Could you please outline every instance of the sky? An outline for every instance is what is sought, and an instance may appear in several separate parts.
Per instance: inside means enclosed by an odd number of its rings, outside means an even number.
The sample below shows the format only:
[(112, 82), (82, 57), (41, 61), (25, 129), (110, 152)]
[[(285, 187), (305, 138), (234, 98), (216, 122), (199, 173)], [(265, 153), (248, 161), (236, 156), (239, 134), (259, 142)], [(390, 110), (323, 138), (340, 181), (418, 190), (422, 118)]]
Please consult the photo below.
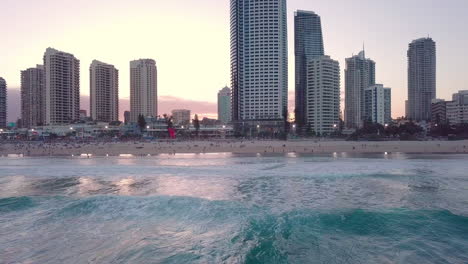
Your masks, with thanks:
[[(46, 48), (51, 47), (74, 54), (81, 61), (81, 80), (82, 108), (87, 109), (89, 105), (89, 66), (93, 58), (114, 65), (120, 72), (120, 84), (121, 112), (128, 110), (129, 86), (129, 61), (141, 58), (151, 58), (156, 60), (158, 68), (159, 113), (167, 113), (176, 108), (187, 108), (202, 116), (216, 117), (217, 91), (230, 84), (229, 29), (229, 0), (40, 0), (0, 0), (1, 19), (0, 24), (0, 76), (6, 79), (9, 89), (9, 119), (14, 122), (19, 116), (19, 101), (20, 71), (41, 63)], [(326, 54), (339, 61), (342, 73), (342, 90), (344, 90), (344, 77), (345, 59), (359, 52), (365, 44), (366, 56), (376, 61), (376, 81), (392, 89), (393, 118), (404, 115), (404, 102), (407, 97), (407, 53), (408, 43), (417, 38), (430, 36), (437, 42), (437, 97), (446, 99), (459, 90), (468, 89), (468, 73), (464, 63), (468, 57), (468, 15), (468, 0), (288, 0), (289, 74), (290, 111), (294, 110), (294, 38), (293, 23), (294, 11), (299, 9), (314, 11), (321, 16)]]

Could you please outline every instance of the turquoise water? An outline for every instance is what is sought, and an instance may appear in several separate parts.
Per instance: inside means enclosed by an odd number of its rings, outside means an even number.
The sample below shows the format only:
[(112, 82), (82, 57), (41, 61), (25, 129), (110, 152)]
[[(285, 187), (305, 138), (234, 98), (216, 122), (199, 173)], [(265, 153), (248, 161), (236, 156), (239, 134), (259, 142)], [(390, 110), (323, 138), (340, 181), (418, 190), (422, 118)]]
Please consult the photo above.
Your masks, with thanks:
[(281, 156), (206, 154), (144, 157), (48, 158), (24, 158), (18, 157), (0, 158), (0, 263), (419, 263), (468, 263), (468, 155), (407, 155), (403, 154), (355, 156), (340, 154), (328, 156), (300, 156), (292, 154)]

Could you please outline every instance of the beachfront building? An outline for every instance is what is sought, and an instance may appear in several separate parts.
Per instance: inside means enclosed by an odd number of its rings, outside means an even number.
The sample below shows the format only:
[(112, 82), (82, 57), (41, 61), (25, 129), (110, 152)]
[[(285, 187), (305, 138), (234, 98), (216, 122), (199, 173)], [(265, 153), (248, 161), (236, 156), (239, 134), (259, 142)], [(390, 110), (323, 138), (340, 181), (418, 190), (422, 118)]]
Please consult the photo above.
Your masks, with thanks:
[(0, 128), (2, 129), (6, 128), (7, 124), (7, 84), (5, 80), (1, 76), (0, 78)]
[(218, 94), (217, 107), (218, 105), (218, 120), (224, 124), (229, 124), (232, 120), (232, 103), (231, 90), (229, 87), (225, 87), (219, 91)]
[(407, 53), (408, 59), (408, 101), (407, 118), (417, 121), (427, 121), (431, 119), (431, 108), (432, 100), (436, 98), (436, 43), (430, 38), (422, 38), (413, 41), (409, 44), (409, 48)]
[(338, 131), (340, 122), (340, 71), (339, 62), (331, 59), (329, 56), (322, 56), (310, 59), (307, 63), (306, 76), (306, 112), (305, 126), (310, 132), (314, 132), (318, 135), (329, 135)]
[(43, 65), (37, 65), (35, 68), (31, 68), (21, 71), (21, 112), (22, 128), (29, 128), (37, 126), (41, 126), (45, 124), (46, 103), (45, 88), (45, 69)]
[(435, 124), (446, 124), (447, 122), (447, 101), (446, 101), (442, 99), (433, 99), (431, 105), (431, 122)]
[(392, 120), (391, 117), (391, 88), (386, 88), (381, 84), (377, 84), (367, 88), (365, 91), (365, 121), (373, 123), (377, 123), (383, 125), (390, 124)]
[(191, 111), (186, 109), (175, 109), (177, 110), (173, 110), (172, 113), (173, 121), (174, 125), (187, 125), (190, 123), (191, 115)]
[(356, 129), (362, 127), (365, 116), (365, 90), (369, 87), (375, 85), (375, 62), (365, 57), (365, 51), (363, 50), (357, 55), (346, 59), (345, 80), (345, 127)]
[(136, 123), (140, 115), (147, 117), (155, 117), (158, 115), (157, 76), (157, 69), (155, 60), (151, 59), (138, 59), (130, 62), (130, 122)]
[(466, 90), (464, 91), (458, 91), (460, 92), (454, 94), (451, 102), (447, 102), (447, 119), (450, 125), (468, 124), (468, 91)]
[(284, 129), (287, 116), (288, 90), (288, 67), (287, 44), (287, 15), (286, 0), (265, 0), (261, 1), (239, 0), (231, 0), (231, 76), (232, 98), (232, 116), (236, 130), (245, 132), (255, 130), (279, 131)]
[(50, 125), (58, 125), (69, 124), (74, 121), (79, 120), (80, 100), (80, 61), (71, 54), (67, 53), (51, 48), (47, 48), (44, 57), (45, 79), (45, 124)]
[(307, 81), (308, 77), (307, 64), (309, 60), (324, 56), (324, 45), (322, 31), (321, 20), (320, 16), (311, 11), (305, 11), (299, 10), (295, 12), (294, 23), (295, 55), (295, 118), (297, 126), (301, 129), (305, 126), (307, 115), (308, 106), (307, 105)]
[(119, 71), (112, 65), (95, 60), (93, 60), (90, 66), (90, 116), (95, 121), (106, 122), (119, 121)]
[(124, 111), (124, 124), (126, 125), (130, 123), (130, 118), (131, 114), (130, 116), (130, 111)]

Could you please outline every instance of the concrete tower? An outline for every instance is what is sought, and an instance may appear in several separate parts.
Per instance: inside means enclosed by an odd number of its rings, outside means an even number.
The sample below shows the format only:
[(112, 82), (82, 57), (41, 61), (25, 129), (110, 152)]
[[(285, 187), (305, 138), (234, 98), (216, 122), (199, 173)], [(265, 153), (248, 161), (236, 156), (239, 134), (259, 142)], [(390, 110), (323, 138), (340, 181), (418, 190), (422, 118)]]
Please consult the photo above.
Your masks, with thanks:
[(119, 117), (119, 71), (112, 65), (95, 60), (94, 59), (90, 67), (90, 115), (93, 120), (98, 121), (107, 122), (118, 121)]
[(287, 15), (286, 0), (264, 0), (260, 1), (242, 0), (231, 0), (231, 76), (233, 121), (237, 128), (242, 127), (246, 128), (260, 125), (272, 128), (282, 129), (287, 116), (288, 90), (287, 26)]

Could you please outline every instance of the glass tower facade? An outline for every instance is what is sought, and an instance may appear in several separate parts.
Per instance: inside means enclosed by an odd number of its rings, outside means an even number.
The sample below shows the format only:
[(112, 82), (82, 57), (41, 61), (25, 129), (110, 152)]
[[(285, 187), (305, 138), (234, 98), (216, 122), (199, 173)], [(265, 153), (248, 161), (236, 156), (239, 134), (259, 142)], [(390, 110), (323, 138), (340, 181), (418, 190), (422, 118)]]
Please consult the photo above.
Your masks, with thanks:
[(321, 22), (320, 16), (310, 11), (302, 11), (300, 10), (295, 13), (294, 22), (295, 36), (295, 116), (296, 122), (300, 128), (304, 127), (307, 117), (306, 118), (307, 106), (306, 94), (307, 80), (307, 62), (312, 59), (319, 58), (324, 55), (324, 47)]

